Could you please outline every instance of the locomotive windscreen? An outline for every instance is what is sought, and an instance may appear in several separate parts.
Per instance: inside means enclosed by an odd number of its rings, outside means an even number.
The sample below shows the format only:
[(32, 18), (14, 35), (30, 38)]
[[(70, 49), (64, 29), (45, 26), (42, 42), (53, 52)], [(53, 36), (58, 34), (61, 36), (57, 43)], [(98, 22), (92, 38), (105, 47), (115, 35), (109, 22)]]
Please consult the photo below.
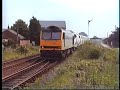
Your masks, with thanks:
[(42, 32), (42, 39), (45, 40), (60, 40), (61, 38), (61, 29), (58, 27), (54, 26), (50, 26), (48, 27), (43, 31)]
[(47, 31), (43, 31), (42, 34), (42, 39), (45, 40), (57, 40), (61, 39), (61, 32), (53, 32)]

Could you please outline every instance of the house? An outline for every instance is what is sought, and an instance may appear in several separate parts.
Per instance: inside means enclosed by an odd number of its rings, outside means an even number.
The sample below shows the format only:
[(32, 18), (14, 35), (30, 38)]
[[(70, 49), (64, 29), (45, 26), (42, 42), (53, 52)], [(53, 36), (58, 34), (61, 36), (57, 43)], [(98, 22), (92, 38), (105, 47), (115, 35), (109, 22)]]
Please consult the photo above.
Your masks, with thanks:
[[(17, 43), (19, 43), (21, 39), (25, 39), (24, 38), (23, 36), (19, 34), (17, 35), (17, 34), (18, 33), (13, 30), (7, 29), (3, 29), (2, 36), (2, 42), (8, 42), (9, 39), (13, 40), (16, 44)], [(18, 35), (18, 42), (17, 41), (17, 37)]]
[(101, 44), (103, 40), (102, 38), (99, 38), (95, 36), (92, 38), (90, 38), (90, 41), (96, 44)]
[(64, 21), (40, 21), (41, 28), (47, 28), (49, 26), (56, 26), (63, 29), (66, 29), (66, 22)]

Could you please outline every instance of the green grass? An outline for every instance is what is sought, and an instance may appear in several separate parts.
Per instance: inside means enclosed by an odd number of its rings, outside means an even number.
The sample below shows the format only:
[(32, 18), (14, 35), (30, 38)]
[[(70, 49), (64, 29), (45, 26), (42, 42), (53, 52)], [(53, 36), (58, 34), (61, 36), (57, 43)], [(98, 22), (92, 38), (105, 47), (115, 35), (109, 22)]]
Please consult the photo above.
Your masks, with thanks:
[[(88, 46), (88, 42), (87, 45), (85, 43), (84, 46), (78, 48), (78, 50), (72, 54), (72, 55), (67, 58), (65, 62), (56, 67), (51, 71), (41, 77), (36, 80), (34, 84), (31, 84), (24, 88), (27, 89), (118, 89), (119, 87), (119, 68), (118, 59), (116, 58), (118, 54), (116, 51), (116, 49), (107, 49), (100, 46), (95, 46), (90, 49), (89, 50), (93, 49), (97, 47), (100, 47), (96, 49), (98, 50), (98, 52), (102, 50), (103, 52), (100, 54), (98, 59), (90, 59), (89, 56), (84, 56), (85, 55), (86, 51), (83, 51), (87, 48), (85, 47), (91, 47), (89, 46)], [(83, 56), (79, 57), (81, 56), (79, 56), (82, 51), (83, 55)], [(90, 53), (88, 52), (87, 52), (88, 54)], [(92, 44), (91, 46), (93, 46)]]
[(15, 59), (22, 58), (28, 56), (35, 55), (33, 54), (38, 54), (39, 52), (39, 47), (37, 46), (30, 46), (32, 47), (27, 47), (28, 52), (25, 54), (21, 54), (21, 53), (16, 50), (18, 49), (6, 48), (3, 52), (3, 61), (6, 61)]

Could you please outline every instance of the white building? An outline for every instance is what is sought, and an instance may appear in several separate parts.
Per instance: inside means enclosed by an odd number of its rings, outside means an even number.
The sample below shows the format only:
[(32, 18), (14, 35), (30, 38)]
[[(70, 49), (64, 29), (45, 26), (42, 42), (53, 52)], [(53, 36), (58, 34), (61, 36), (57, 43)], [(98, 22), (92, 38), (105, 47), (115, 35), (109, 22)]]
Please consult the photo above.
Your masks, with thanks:
[(93, 43), (97, 44), (101, 44), (103, 40), (104, 39), (96, 37), (94, 38), (90, 38), (90, 41)]

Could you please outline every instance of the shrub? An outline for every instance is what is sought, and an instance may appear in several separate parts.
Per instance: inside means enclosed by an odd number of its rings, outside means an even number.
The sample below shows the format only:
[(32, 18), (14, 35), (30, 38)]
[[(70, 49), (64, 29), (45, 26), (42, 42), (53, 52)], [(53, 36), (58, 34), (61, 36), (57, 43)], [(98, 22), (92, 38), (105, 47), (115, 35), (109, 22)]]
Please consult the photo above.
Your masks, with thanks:
[(94, 44), (90, 43), (91, 42), (87, 42), (85, 43), (78, 48), (78, 54), (79, 58), (84, 59), (98, 59), (102, 54), (102, 52), (103, 48)]
[(27, 48), (23, 46), (19, 46), (21, 47), (16, 48), (16, 51), (21, 54), (27, 54), (28, 52)]
[(92, 48), (89, 54), (89, 58), (92, 59), (98, 59), (100, 57), (101, 53), (98, 49), (93, 48), (93, 50)]
[(13, 39), (8, 39), (8, 42), (4, 42), (3, 45), (5, 45), (7, 47), (11, 46), (12, 47), (16, 46), (15, 45), (15, 41), (11, 40)]
[(116, 50), (111, 49), (111, 50), (106, 51), (103, 57), (104, 62), (105, 61), (108, 61), (117, 62), (117, 54)]

